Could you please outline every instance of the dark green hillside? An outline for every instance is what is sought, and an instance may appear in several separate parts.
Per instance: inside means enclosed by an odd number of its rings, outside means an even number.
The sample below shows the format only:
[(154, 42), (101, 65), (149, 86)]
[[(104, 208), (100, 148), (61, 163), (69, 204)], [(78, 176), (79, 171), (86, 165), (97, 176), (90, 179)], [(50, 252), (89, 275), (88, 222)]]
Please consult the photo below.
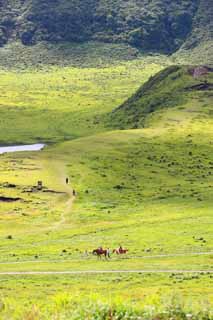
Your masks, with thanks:
[(213, 7), (210, 0), (208, 5), (202, 5), (204, 0), (177, 0), (173, 1), (167, 0), (112, 0), (32, 0), (0, 0), (0, 47), (13, 40), (19, 40), (25, 45), (33, 45), (42, 41), (47, 41), (53, 43), (58, 43), (66, 41), (71, 42), (79, 42), (91, 40), (109, 42), (123, 42), (147, 51), (173, 52), (184, 44), (187, 40), (189, 36), (193, 38), (198, 26), (202, 36), (195, 42), (190, 40), (191, 45), (197, 45), (204, 38), (211, 38), (208, 29), (207, 23), (209, 15), (209, 7)]
[(213, 69), (209, 67), (196, 67), (170, 66), (153, 77), (137, 91), (134, 95), (118, 108), (114, 110), (110, 116), (110, 126), (113, 122), (113, 126), (120, 128), (139, 128), (147, 125), (147, 119), (153, 114), (158, 111), (176, 107), (184, 109), (186, 105), (197, 103), (195, 104), (200, 107), (206, 107), (202, 111), (206, 111), (209, 105), (213, 111), (213, 107), (211, 104), (211, 100), (213, 93)]
[[(188, 49), (190, 49), (195, 47), (204, 42), (205, 43), (212, 39), (213, 39), (213, 4), (212, 0), (200, 0), (197, 12), (193, 19), (192, 26), (192, 31), (183, 47), (183, 48)], [(203, 27), (206, 26), (206, 28)]]

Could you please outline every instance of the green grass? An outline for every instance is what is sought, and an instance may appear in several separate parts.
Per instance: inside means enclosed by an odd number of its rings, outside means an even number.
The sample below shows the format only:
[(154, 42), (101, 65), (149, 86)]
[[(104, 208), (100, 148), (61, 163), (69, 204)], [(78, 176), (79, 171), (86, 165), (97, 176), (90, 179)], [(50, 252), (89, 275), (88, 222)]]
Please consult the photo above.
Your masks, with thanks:
[[(209, 169), (209, 162), (205, 156), (211, 157), (209, 143), (211, 136), (201, 135), (202, 127), (200, 123), (199, 146), (197, 146), (197, 126), (190, 130), (193, 142), (188, 143), (188, 128), (180, 129), (168, 135), (168, 130), (157, 132), (153, 129), (112, 132), (64, 143), (38, 154), (18, 154), (15, 161), (23, 161), (16, 173), (16, 178), (6, 179), (17, 184), (21, 190), (36, 182), (36, 177), (40, 177), (49, 188), (57, 190), (65, 190), (62, 182), (57, 180), (58, 173), (65, 164), (73, 186), (78, 190), (78, 197), (72, 209), (66, 213), (65, 222), (56, 229), (55, 224), (60, 218), (60, 213), (64, 206), (63, 195), (57, 197), (53, 195), (45, 196), (41, 193), (30, 195), (24, 194), (24, 199), (31, 202), (27, 204), (17, 204), (11, 209), (9, 204), (1, 205), (2, 215), (5, 223), (1, 232), (1, 260), (8, 263), (0, 265), (0, 271), (55, 270), (126, 270), (130, 269), (205, 270), (212, 270), (212, 255), (187, 257), (187, 253), (212, 251), (212, 227), (211, 223), (212, 201), (211, 176), (202, 177)], [(82, 298), (95, 289), (103, 300), (106, 294), (106, 285), (110, 293), (131, 302), (134, 298), (138, 303), (141, 296), (157, 293), (161, 296), (161, 290), (169, 295), (179, 293), (187, 297), (189, 293), (194, 304), (200, 300), (204, 292), (207, 300), (212, 298), (211, 275), (182, 275), (175, 280), (171, 275), (150, 275), (143, 275), (141, 280), (137, 280), (139, 275), (89, 276), (85, 287), (85, 276), (67, 278), (66, 276), (57, 277), (51, 276), (46, 279), (39, 276), (30, 276), (10, 278), (3, 277), (2, 293), (11, 299), (11, 289), (15, 282), (18, 287), (17, 295), (24, 300), (28, 297), (32, 303), (42, 304), (42, 296), (45, 295), (50, 298), (59, 292), (72, 290), (72, 296), (81, 293)], [(131, 250), (127, 259), (119, 259), (114, 256), (110, 262), (98, 262), (95, 257), (84, 258), (84, 250), (91, 250), (98, 245), (117, 247), (120, 242)], [(186, 257), (143, 258), (147, 256), (184, 253)], [(13, 161), (14, 154), (1, 157), (6, 166)], [(33, 163), (36, 167), (35, 178), (29, 179), (28, 173)], [(38, 297), (35, 289), (38, 285), (43, 287)], [(113, 189), (117, 185), (124, 185), (122, 190)], [(186, 155), (186, 148), (192, 152), (194, 156)], [(160, 162), (162, 153), (167, 161)], [(22, 177), (23, 167), (28, 178)], [(8, 232), (13, 236), (12, 240), (7, 239)], [(15, 264), (10, 263), (15, 261), (25, 263)], [(154, 160), (149, 161), (150, 152)], [(174, 162), (175, 162), (169, 169), (167, 165)], [(196, 168), (198, 161), (201, 168)], [(25, 306), (22, 311), (30, 308)], [(192, 173), (193, 169), (193, 182), (191, 181)], [(146, 252), (149, 247), (152, 252)], [(3, 189), (6, 195), (7, 190)], [(103, 286), (98, 285), (99, 281)]]
[[(13, 71), (2, 71), (0, 75), (1, 82), (0, 107), (1, 118), (0, 143), (46, 141), (51, 143), (41, 152), (34, 152), (0, 155), (0, 196), (21, 197), (23, 200), (12, 203), (0, 203), (0, 249), (1, 255), (0, 272), (13, 271), (120, 270), (212, 270), (212, 254), (198, 255), (190, 253), (211, 252), (213, 246), (212, 231), (213, 187), (212, 183), (213, 131), (212, 107), (209, 94), (189, 94), (183, 103), (160, 108), (147, 116), (145, 129), (113, 130), (102, 121), (111, 110), (123, 102), (147, 77), (162, 68), (157, 64), (144, 64), (139, 61), (134, 61), (102, 69), (85, 69), (71, 68), (21, 72)], [(176, 295), (182, 295), (189, 311), (205, 310), (205, 305), (212, 302), (212, 274), (171, 274), (113, 274), (68, 276), (64, 275), (37, 276), (0, 276), (0, 287), (3, 304), (0, 313), (2, 319), (73, 319), (73, 306), (80, 305), (77, 319), (85, 319), (85, 306), (95, 291), (97, 300), (106, 301), (106, 309), (121, 300), (141, 312), (145, 304), (155, 306), (151, 296), (161, 300)], [(84, 252), (100, 246), (115, 248), (120, 244), (129, 249), (128, 256), (121, 258), (115, 256), (109, 261), (99, 261), (93, 256), (85, 257)], [(49, 190), (63, 193), (43, 192), (28, 192), (40, 179)], [(71, 187), (77, 190), (78, 195), (72, 206), (69, 201), (71, 190), (65, 184), (66, 175), (70, 178)], [(90, 319), (99, 319), (93, 312), (91, 307)], [(161, 310), (166, 310), (168, 304), (160, 303)], [(5, 182), (16, 184), (15, 188), (8, 187)], [(155, 257), (160, 255), (170, 255), (167, 257)]]
[[(189, 113), (203, 113), (207, 119), (212, 117), (212, 90), (213, 76), (212, 72), (195, 77), (192, 74), (196, 67), (188, 66), (171, 66), (160, 72), (150, 78), (148, 82), (140, 87), (131, 97), (112, 112), (109, 116), (108, 122), (115, 127), (121, 129), (151, 127), (159, 127), (162, 121), (162, 127), (173, 126), (172, 122), (175, 121), (181, 125), (184, 117), (186, 121), (191, 121), (191, 118), (196, 121)], [(208, 90), (201, 90), (195, 89), (195, 87), (205, 83), (206, 80), (210, 87)], [(166, 115), (167, 119), (161, 114), (161, 110), (168, 111)], [(179, 117), (177, 114), (177, 110), (179, 110)], [(169, 118), (169, 113), (172, 116)]]
[[(23, 218), (26, 224), (32, 224), (29, 234), (24, 234), (30, 241), (34, 242), (34, 235), (42, 226), (46, 231), (41, 234), (41, 251), (48, 253), (48, 238), (50, 238), (50, 252), (60, 252), (67, 242), (71, 251), (91, 249), (98, 243), (108, 246), (116, 246), (121, 242), (130, 248), (133, 255), (141, 254), (145, 249), (151, 247), (154, 253), (162, 253), (208, 250), (212, 249), (211, 231), (212, 190), (211, 183), (211, 166), (210, 162), (212, 149), (209, 145), (209, 138), (204, 135), (202, 144), (197, 147), (197, 134), (191, 136), (192, 142), (188, 142), (188, 130), (184, 133), (176, 131), (168, 137), (166, 129), (159, 137), (155, 137), (155, 129), (112, 132), (76, 140), (54, 147), (49, 148), (37, 156), (32, 154), (28, 160), (24, 154), (16, 156), (16, 162), (11, 162), (13, 155), (4, 156), (2, 165), (8, 166), (8, 161), (12, 164), (1, 178), (2, 183), (7, 180), (17, 184), (17, 189), (13, 190), (2, 187), (2, 192), (6, 195), (17, 195), (28, 201), (16, 205), (18, 210), (13, 212), (14, 204), (5, 204), (0, 211), (7, 216), (8, 229), (3, 226), (5, 238), (9, 230), (15, 227), (14, 239), (2, 241), (2, 245), (6, 252), (5, 242), (14, 246), (20, 246), (19, 232), (23, 233)], [(43, 180), (45, 185), (54, 190), (64, 190), (63, 182), (57, 180), (57, 174), (56, 167), (59, 171), (66, 164), (67, 172), (70, 177), (72, 186), (78, 191), (78, 198), (72, 209), (72, 214), (67, 216), (66, 224), (56, 234), (48, 233), (50, 222), (59, 219), (64, 196), (59, 196), (43, 193), (27, 194), (22, 191), (37, 182), (36, 178)], [(201, 218), (208, 226), (204, 232), (198, 222)], [(31, 256), (38, 253), (39, 247), (38, 242), (32, 251)], [(193, 237), (205, 237), (207, 242), (195, 241)], [(16, 167), (16, 177), (9, 178), (13, 171)], [(20, 223), (14, 224), (15, 217), (19, 221), (21, 215)], [(43, 242), (47, 244), (42, 250)], [(31, 179), (28, 175), (33, 172)], [(155, 233), (150, 232), (154, 227)], [(57, 240), (60, 245), (57, 249)], [(186, 155), (186, 149), (190, 150)], [(23, 169), (26, 175), (23, 176)], [(19, 249), (21, 252), (26, 249)]]
[(202, 42), (195, 47), (194, 48), (190, 48), (190, 50), (187, 50), (184, 48), (179, 49), (177, 52), (172, 55), (172, 60), (177, 63), (184, 64), (194, 64), (201, 65), (205, 64), (213, 65), (213, 59), (212, 61), (213, 51), (213, 44), (211, 40), (207, 40)]
[[(193, 320), (212, 319), (212, 313), (206, 298), (200, 299), (201, 305), (192, 304), (192, 300), (189, 294), (181, 297), (175, 289), (184, 285), (184, 283), (193, 282), (197, 285), (200, 281), (199, 277), (190, 281), (190, 277), (173, 276), (173, 288), (169, 287), (171, 279), (167, 277), (157, 277), (143, 276), (139, 275), (135, 277), (119, 276), (98, 277), (92, 278), (86, 277), (74, 278), (66, 277), (62, 279), (56, 276), (50, 279), (40, 277), (32, 280), (29, 286), (29, 278), (22, 278), (19, 282), (19, 290), (17, 293), (19, 297), (19, 304), (12, 298), (5, 298), (2, 302), (4, 309), (2, 316), (3, 320), (7, 319), (12, 315), (14, 320), (18, 319), (73, 319), (96, 319), (100, 320), (117, 319), (137, 320), (142, 319), (152, 320), (157, 319), (167, 320), (169, 316), (176, 320), (183, 320), (188, 319), (190, 314), (193, 315)], [(10, 285), (16, 285), (18, 280), (14, 279), (9, 282), (5, 278), (5, 286), (10, 292)], [(156, 284), (160, 285), (168, 283), (168, 288), (164, 292)], [(34, 293), (34, 297), (39, 301), (37, 305), (32, 305), (32, 292)], [(146, 289), (147, 282), (152, 284), (152, 292)], [(143, 286), (143, 291), (135, 289), (139, 284)], [(51, 299), (46, 299), (46, 292), (51, 293)], [(202, 276), (203, 280), (209, 282), (209, 277)], [(58, 293), (53, 283), (58, 283)], [(129, 292), (132, 292), (132, 298), (128, 300)], [(94, 294), (94, 287), (97, 289)], [(112, 314), (110, 318), (110, 309)], [(27, 291), (29, 288), (31, 292)]]
[(101, 43), (96, 41), (92, 41), (81, 43), (75, 43), (63, 42), (59, 44), (54, 43), (54, 44), (43, 42), (38, 43), (32, 46), (26, 46), (17, 41), (8, 43), (6, 46), (0, 48), (0, 64), (2, 68), (8, 69), (25, 70), (30, 67), (34, 69), (48, 68), (53, 66), (64, 67), (92, 68), (90, 67), (99, 68), (115, 65), (119, 63), (135, 60), (141, 56), (138, 50), (126, 44)]
[(93, 133), (103, 131), (104, 127), (100, 119), (105, 113), (109, 112), (123, 101), (137, 89), (140, 84), (144, 82), (153, 74), (162, 68), (158, 61), (155, 63), (150, 63), (144, 59), (125, 63), (98, 69), (99, 68), (54, 68), (45, 70), (5, 71), (0, 72), (1, 91), (0, 96), (0, 142), (4, 144), (40, 141), (45, 141), (50, 143), (60, 141), (69, 140), (76, 137), (89, 135)]
[[(26, 292), (22, 301), (27, 309), (24, 313), (17, 307), (14, 299), (5, 299), (2, 303), (5, 309), (5, 316), (1, 317), (4, 320), (13, 313), (13, 319), (55, 319), (68, 319), (72, 320), (83, 319), (92, 319), (103, 320), (116, 319), (139, 320), (144, 319), (149, 320), (153, 320), (157, 319), (166, 320), (171, 318), (175, 320), (184, 320), (190, 318), (197, 320), (212, 320), (212, 313), (208, 304), (204, 299), (202, 303), (202, 309), (198, 306), (192, 306), (190, 297), (185, 297), (185, 304), (179, 295), (175, 295), (171, 292), (171, 297), (164, 295), (160, 297), (158, 293), (147, 296), (137, 296), (137, 300), (141, 299), (140, 303), (136, 303), (134, 297), (129, 301), (124, 303), (122, 299), (125, 299), (125, 296), (112, 296), (113, 290), (116, 284), (123, 293), (126, 285), (120, 287), (119, 282), (129, 283), (130, 282), (134, 284), (133, 279), (129, 278), (119, 278), (107, 278), (108, 285), (106, 290), (106, 280), (96, 277), (95, 282), (98, 287), (105, 291), (105, 295), (104, 299), (99, 293), (93, 293), (92, 288), (89, 294), (85, 292), (83, 286), (80, 292), (74, 291), (72, 297), (69, 292), (70, 279), (63, 279), (67, 284), (60, 289), (64, 292), (56, 294), (50, 301), (46, 301), (36, 306), (31, 304), (31, 301), (26, 302)], [(44, 279), (38, 279), (43, 282), (45, 290), (50, 290), (49, 282)], [(27, 279), (23, 279), (20, 286), (23, 294), (24, 289), (28, 283)], [(38, 289), (36, 281), (32, 283), (32, 290)], [(135, 282), (141, 281), (146, 282), (146, 279), (139, 276)], [(79, 279), (85, 281), (91, 285), (90, 279)], [(40, 295), (44, 300), (45, 298), (40, 290)], [(153, 279), (161, 282), (164, 279)], [(78, 281), (74, 281), (76, 286), (78, 286)], [(58, 281), (57, 277), (51, 281)], [(84, 299), (82, 303), (82, 296)], [(51, 309), (55, 311), (50, 312)]]

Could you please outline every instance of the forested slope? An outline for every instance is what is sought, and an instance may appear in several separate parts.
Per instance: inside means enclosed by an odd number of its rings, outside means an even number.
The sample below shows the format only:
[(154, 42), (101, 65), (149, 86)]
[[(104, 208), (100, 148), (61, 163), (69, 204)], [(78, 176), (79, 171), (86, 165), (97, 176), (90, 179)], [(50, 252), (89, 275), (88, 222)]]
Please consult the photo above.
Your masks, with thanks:
[(202, 41), (209, 41), (212, 37), (211, 29), (209, 23), (211, 19), (212, 5), (212, 1), (196, 0), (176, 0), (171, 2), (170, 0), (129, 0), (125, 1), (121, 0), (69, 0), (48, 0), (44, 1), (40, 0), (0, 0), (0, 45), (2, 46), (11, 41), (19, 40), (25, 45), (32, 45), (41, 41), (56, 42), (79, 42), (91, 40), (95, 40), (107, 42), (123, 42), (147, 51), (158, 51), (169, 53), (173, 52), (186, 43), (187, 47), (197, 46)]

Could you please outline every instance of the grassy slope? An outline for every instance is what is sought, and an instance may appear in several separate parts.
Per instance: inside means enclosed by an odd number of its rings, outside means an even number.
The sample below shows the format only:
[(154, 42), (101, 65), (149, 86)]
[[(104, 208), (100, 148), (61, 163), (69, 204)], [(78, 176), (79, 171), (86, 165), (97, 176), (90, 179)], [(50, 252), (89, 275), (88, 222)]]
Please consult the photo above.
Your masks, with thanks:
[(86, 68), (84, 69), (71, 67), (63, 68), (55, 67), (48, 71), (43, 70), (37, 71), (33, 70), (23, 71), (0, 71), (1, 90), (0, 97), (0, 143), (26, 142), (41, 141), (52, 142), (68, 140), (77, 137), (87, 135), (105, 130), (99, 118), (104, 114), (110, 111), (123, 101), (131, 94), (135, 91), (139, 83), (146, 81), (150, 75), (162, 68), (158, 61), (151, 63), (145, 59), (121, 63), (114, 66), (110, 66), (101, 68)]
[[(53, 195), (47, 197), (42, 194), (22, 195), (30, 203), (24, 204), (17, 203), (12, 209), (7, 203), (2, 207), (3, 211), (1, 215), (5, 223), (1, 232), (1, 260), (8, 262), (0, 266), (0, 271), (19, 270), (47, 270), (130, 269), (212, 269), (212, 255), (147, 259), (137, 257), (169, 253), (207, 252), (212, 249), (212, 227), (211, 223), (212, 199), (211, 176), (206, 175), (209, 170), (209, 160), (213, 152), (209, 145), (212, 134), (212, 121), (206, 129), (206, 135), (201, 117), (199, 117), (199, 131), (197, 125), (189, 129), (157, 130), (153, 129), (115, 132), (69, 142), (55, 148), (50, 148), (38, 156), (30, 155), (30, 161), (38, 167), (35, 176), (41, 178), (51, 189), (64, 190), (64, 186), (57, 179), (57, 173), (54, 165), (56, 160), (57, 168), (61, 168), (65, 162), (73, 185), (78, 190), (79, 196), (72, 210), (66, 213), (65, 222), (56, 229), (56, 224), (61, 219), (60, 214), (64, 208), (64, 195), (57, 198)], [(87, 277), (83, 276), (79, 278), (56, 277), (40, 278), (29, 277), (16, 278), (17, 298), (42, 304), (43, 296), (53, 296), (57, 291), (72, 292), (72, 296), (81, 295), (82, 299), (89, 296), (94, 287), (100, 297), (120, 296), (128, 301), (134, 300), (138, 302), (146, 296), (153, 293), (168, 295), (179, 292), (194, 303), (201, 298), (204, 292), (207, 299), (212, 298), (212, 276), (170, 276), (165, 275), (133, 276), (117, 275), (119, 276), (97, 276)], [(120, 242), (130, 249), (129, 259), (119, 259), (115, 257), (109, 263), (99, 262), (94, 258), (85, 259), (83, 253), (85, 249), (92, 249), (100, 244), (105, 246), (116, 247)], [(16, 179), (10, 173), (6, 180), (17, 183), (20, 189), (35, 182), (35, 177), (23, 181), (23, 167), (26, 175), (27, 155), (21, 154), (17, 158), (24, 161), (20, 167), (20, 172), (16, 169)], [(14, 303), (9, 289), (14, 285), (14, 279), (3, 277), (2, 291), (9, 299), (9, 303)], [(3, 156), (6, 167), (13, 160), (13, 156)], [(124, 189), (119, 191), (112, 188), (116, 185), (124, 183)], [(9, 232), (13, 235), (13, 240), (6, 239)], [(39, 171), (39, 164), (44, 164), (44, 171)], [(44, 303), (51, 306), (51, 297)], [(186, 153), (186, 149), (192, 151), (193, 157)], [(190, 144), (188, 136), (189, 131), (192, 135)], [(11, 264), (12, 261), (23, 262), (20, 264)], [(21, 312), (29, 306), (19, 307)], [(34, 289), (39, 287), (39, 297)], [(151, 248), (151, 253), (146, 253), (147, 248)], [(9, 190), (3, 189), (5, 195)], [(23, 263), (24, 260), (35, 261)], [(146, 159), (151, 155), (153, 160)], [(84, 190), (89, 190), (88, 195)], [(38, 259), (33, 258), (38, 254)], [(197, 163), (201, 168), (197, 169)], [(114, 286), (115, 281), (118, 285)]]
[[(192, 137), (193, 142), (188, 143), (189, 139), (185, 133), (168, 131), (164, 132), (158, 137), (159, 131), (148, 130), (141, 130), (118, 132), (114, 132), (74, 141), (42, 153), (43, 159), (33, 159), (22, 162), (23, 155), (12, 166), (16, 168), (16, 178), (10, 179), (14, 184), (21, 180), (20, 191), (27, 187), (30, 183), (22, 177), (22, 168), (35, 171), (31, 178), (32, 183), (36, 181), (36, 177), (42, 178), (50, 189), (63, 190), (63, 184), (54, 181), (55, 161), (59, 170), (67, 162), (67, 169), (73, 185), (79, 192), (78, 200), (75, 204), (71, 216), (67, 216), (67, 225), (60, 233), (55, 235), (61, 249), (68, 241), (71, 251), (75, 251), (79, 239), (77, 235), (80, 231), (81, 240), (78, 245), (81, 250), (87, 249), (87, 242), (90, 249), (100, 241), (105, 245), (116, 246), (120, 241), (130, 247), (133, 255), (142, 254), (145, 249), (151, 246), (155, 253), (168, 253), (179, 251), (196, 251), (203, 247), (209, 251), (212, 245), (211, 239), (205, 244), (193, 240), (192, 235), (199, 237), (200, 227), (197, 223), (196, 217), (205, 213), (205, 219), (210, 219), (211, 201), (211, 177), (208, 173), (211, 169), (211, 165), (208, 161), (211, 157), (208, 138), (204, 136), (199, 146), (196, 145), (197, 133)], [(34, 194), (29, 199), (33, 202), (27, 205), (22, 203), (16, 214), (10, 217), (8, 204), (1, 208), (4, 214), (7, 207), (8, 229), (2, 228), (6, 238), (8, 230), (12, 230), (15, 216), (19, 220), (20, 214), (26, 213), (26, 218), (21, 217), (20, 224), (15, 225), (16, 232), (21, 235), (25, 227), (22, 223), (24, 218), (29, 225), (34, 221), (29, 235), (32, 240), (32, 233), (37, 233), (37, 228), (43, 227), (48, 229), (49, 219), (57, 219), (57, 207), (51, 202), (58, 199), (53, 195), (48, 197), (43, 194)], [(57, 245), (50, 243), (50, 253), (58, 252)], [(38, 243), (29, 255), (29, 259), (35, 256), (38, 250)], [(185, 231), (176, 224), (177, 220), (184, 224), (188, 221)], [(11, 156), (5, 156), (5, 166), (11, 160)], [(26, 201), (30, 195), (19, 192)], [(8, 243), (13, 245), (20, 240), (15, 236), (14, 241)], [(186, 148), (190, 149), (194, 156), (185, 153)], [(151, 234), (151, 230), (156, 223), (155, 234)], [(46, 171), (40, 170), (41, 164), (46, 167)], [(46, 245), (42, 252), (49, 252)], [(48, 233), (40, 236), (48, 239)], [(2, 174), (2, 183), (7, 179)], [(177, 251), (177, 245), (181, 243), (181, 247)], [(10, 166), (5, 175), (12, 170)], [(184, 154), (186, 159), (181, 161)], [(7, 188), (3, 193), (8, 194)], [(114, 234), (113, 229), (119, 230)], [(164, 233), (164, 226), (168, 232)], [(208, 229), (204, 232), (208, 236)], [(183, 237), (184, 232), (189, 235)], [(176, 137), (175, 143), (171, 142)], [(122, 189), (117, 189), (118, 184)], [(59, 207), (64, 204), (59, 202)], [(34, 215), (29, 214), (34, 210)], [(169, 133), (169, 139), (165, 137)], [(60, 239), (64, 240), (60, 245)], [(177, 152), (173, 151), (175, 146)], [(177, 233), (175, 238), (173, 232)], [(10, 193), (18, 192), (14, 190)], [(200, 151), (202, 147), (202, 155)]]
[[(18, 184), (16, 189), (9, 189), (1, 185), (1, 195), (18, 195), (26, 201), (13, 204), (1, 204), (0, 210), (2, 222), (0, 231), (1, 239), (1, 260), (8, 263), (0, 265), (0, 270), (57, 270), (80, 269), (162, 269), (212, 269), (212, 255), (144, 259), (140, 257), (160, 254), (198, 252), (203, 252), (212, 250), (212, 170), (212, 108), (209, 94), (187, 94), (187, 101), (171, 108), (161, 108), (146, 118), (146, 129), (115, 131), (98, 134), (92, 129), (94, 135), (49, 147), (43, 152), (36, 154), (1, 155), (1, 170), (0, 183), (7, 181)], [(194, 277), (182, 275), (178, 278), (163, 275), (131, 276), (98, 276), (86, 278), (51, 277), (47, 279), (28, 277), (14, 279), (2, 277), (2, 292), (9, 300), (14, 298), (10, 291), (16, 280), (17, 296), (20, 300), (41, 303), (44, 296), (52, 297), (59, 290), (80, 294), (84, 297), (95, 288), (101, 297), (106, 296), (106, 287), (110, 298), (111, 294), (138, 302), (150, 293), (165, 293), (180, 292), (185, 296), (191, 296), (194, 304), (204, 293), (207, 298), (212, 298), (212, 279), (210, 275)], [(91, 250), (98, 245), (116, 247), (120, 243), (130, 248), (129, 259), (119, 259), (115, 257), (109, 263), (99, 262), (93, 257), (86, 259), (82, 256), (85, 249)], [(64, 183), (64, 169), (71, 180), (71, 184), (78, 192), (78, 197), (72, 208), (66, 208), (68, 196), (42, 193), (29, 194), (21, 192), (41, 179), (50, 189), (67, 192)], [(3, 79), (12, 86), (17, 83), (15, 105), (22, 110), (23, 106), (23, 86), (29, 74), (19, 74), (18, 83), (14, 81), (14, 73), (8, 73)], [(37, 87), (42, 77), (48, 88), (52, 88), (50, 83), (53, 73), (31, 73), (31, 88)], [(124, 99), (127, 75), (119, 80), (113, 79), (114, 94), (108, 102), (118, 99), (116, 94), (121, 92)], [(107, 81), (112, 81), (112, 69), (95, 71)], [(39, 111), (44, 94), (37, 100), (33, 90), (33, 98)], [(48, 110), (56, 109), (58, 104), (50, 97)], [(94, 88), (90, 84), (92, 91), (88, 90), (87, 98), (94, 99)], [(20, 307), (18, 302), (17, 312), (22, 313), (29, 305)], [(8, 132), (6, 141), (12, 142), (15, 137)], [(81, 86), (85, 87), (84, 82), (79, 83), (81, 102), (83, 98)], [(21, 129), (16, 137), (20, 141), (24, 136)], [(5, 96), (3, 101), (11, 101), (12, 93)], [(81, 126), (81, 136), (89, 133)], [(118, 67), (113, 75), (122, 73)], [(30, 132), (34, 140), (34, 127)], [(14, 236), (12, 240), (6, 238), (10, 234)], [(96, 107), (89, 112), (92, 117)], [(57, 83), (61, 84), (61, 72)], [(19, 264), (10, 263), (18, 261), (23, 262)], [(26, 97), (29, 102), (29, 90)], [(54, 69), (54, 76), (59, 74)], [(36, 290), (39, 286), (39, 297)], [(9, 128), (5, 124), (4, 131)], [(180, 83), (177, 78), (177, 88)], [(104, 95), (101, 90), (100, 97)]]
[[(170, 109), (175, 114), (174, 110), (180, 110), (180, 117), (190, 112), (193, 112), (193, 106), (196, 110), (200, 109), (206, 116), (206, 117), (211, 116), (211, 109), (212, 87), (208, 90), (202, 90), (190, 89), (191, 87), (202, 84), (206, 81), (212, 86), (213, 78), (213, 72), (196, 77), (192, 76), (193, 68), (188, 66), (183, 67), (179, 66), (171, 66), (151, 78), (146, 84), (141, 86), (137, 92), (119, 107), (113, 111), (109, 117), (109, 124), (113, 123), (115, 127), (126, 128), (137, 128), (149, 126), (156, 126), (156, 121), (152, 121), (152, 117), (156, 118), (155, 116), (156, 112), (161, 112), (163, 110), (170, 112)], [(163, 121), (163, 127), (167, 124)], [(160, 119), (157, 115), (157, 121)]]
[(74, 43), (64, 42), (56, 44), (53, 44), (45, 42), (40, 42), (33, 46), (25, 46), (17, 41), (15, 42), (11, 42), (0, 48), (0, 66), (6, 69), (19, 69), (25, 70), (30, 68), (37, 69), (46, 68), (54, 66), (65, 67), (88, 67), (101, 68), (118, 64), (119, 63), (133, 60), (141, 56), (137, 49), (125, 44), (119, 44), (103, 43), (95, 41), (80, 43)]

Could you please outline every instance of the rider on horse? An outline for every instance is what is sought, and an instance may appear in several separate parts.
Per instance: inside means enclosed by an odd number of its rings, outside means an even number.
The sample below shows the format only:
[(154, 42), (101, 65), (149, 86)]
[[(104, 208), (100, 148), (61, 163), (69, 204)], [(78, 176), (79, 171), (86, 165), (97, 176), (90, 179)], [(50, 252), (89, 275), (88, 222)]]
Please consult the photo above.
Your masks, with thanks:
[(123, 248), (120, 244), (119, 249), (119, 253), (122, 253), (123, 252)]

